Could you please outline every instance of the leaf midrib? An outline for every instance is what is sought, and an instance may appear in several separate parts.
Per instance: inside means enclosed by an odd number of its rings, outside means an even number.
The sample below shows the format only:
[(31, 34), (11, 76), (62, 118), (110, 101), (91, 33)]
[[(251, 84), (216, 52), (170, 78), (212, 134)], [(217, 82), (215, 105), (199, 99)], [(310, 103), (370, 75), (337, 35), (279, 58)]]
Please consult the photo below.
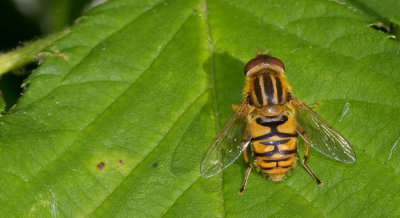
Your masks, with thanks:
[[(220, 121), (219, 115), (218, 108), (217, 94), (215, 86), (215, 75), (213, 63), (214, 44), (213, 44), (211, 35), (210, 30), (208, 15), (208, 13), (207, 0), (203, 0), (202, 6), (203, 4), (204, 20), (204, 24), (206, 32), (207, 38), (207, 42), (209, 50), (209, 71), (210, 77), (209, 86), (212, 91), (213, 113), (214, 113), (215, 121), (214, 120), (215, 126), (215, 130), (217, 131), (221, 130), (219, 125)], [(225, 198), (223, 189), (224, 185), (223, 178), (223, 172), (221, 172), (219, 176), (221, 177), (220, 182), (221, 209), (222, 209), (221, 213), (222, 217), (226, 216), (225, 202)]]
[[(215, 87), (215, 74), (213, 64), (213, 58), (214, 46), (212, 42), (209, 25), (208, 18), (207, 0), (202, 0), (202, 6), (204, 19), (203, 20), (206, 33), (208, 49), (209, 49), (209, 60), (208, 64), (209, 66), (208, 70), (209, 76), (209, 85), (207, 90), (211, 90), (211, 95), (213, 108), (212, 108), (215, 120), (214, 119), (215, 127), (216, 132), (220, 129), (219, 124), (219, 115), (218, 110), (217, 93)], [(193, 186), (200, 178), (199, 174), (196, 179), (194, 179), (190, 185), (182, 191), (172, 203), (166, 210), (162, 216), (163, 218), (167, 214), (181, 196)], [(225, 217), (225, 204), (223, 188), (223, 180), (222, 178), (223, 172), (221, 172), (220, 192), (222, 209), (221, 213), (222, 217)]]

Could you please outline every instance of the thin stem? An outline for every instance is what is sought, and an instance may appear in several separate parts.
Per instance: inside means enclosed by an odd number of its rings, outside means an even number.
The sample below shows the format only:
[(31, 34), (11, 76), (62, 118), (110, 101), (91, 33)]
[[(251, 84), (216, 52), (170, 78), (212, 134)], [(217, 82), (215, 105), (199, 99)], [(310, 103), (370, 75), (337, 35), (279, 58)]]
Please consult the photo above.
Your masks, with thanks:
[(25, 45), (7, 53), (0, 55), (0, 76), (8, 72), (19, 68), (23, 66), (38, 60), (37, 54), (49, 46), (55, 41), (61, 38), (66, 35), (70, 31), (61, 31), (45, 38), (40, 39), (33, 42), (30, 42)]

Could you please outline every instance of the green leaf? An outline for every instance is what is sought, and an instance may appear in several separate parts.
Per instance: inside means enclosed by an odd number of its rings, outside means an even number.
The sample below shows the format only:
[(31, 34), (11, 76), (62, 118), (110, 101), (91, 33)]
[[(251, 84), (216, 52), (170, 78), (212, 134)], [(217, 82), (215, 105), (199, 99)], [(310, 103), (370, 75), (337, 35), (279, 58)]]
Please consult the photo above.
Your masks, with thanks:
[(351, 6), (355, 9), (361, 12), (369, 15), (380, 20), (381, 21), (387, 20), (394, 23), (398, 25), (400, 25), (400, 16), (399, 12), (400, 8), (400, 2), (395, 0), (365, 0), (361, 1), (353, 0), (340, 0), (343, 2), (350, 5)]
[[(50, 56), (28, 79), (29, 87), (15, 107), (0, 119), (0, 200), (2, 217), (21, 216), (45, 217), (50, 216), (73, 217), (78, 216), (115, 217), (190, 217), (257, 217), (264, 216), (305, 217), (377, 217), (400, 216), (400, 149), (400, 102), (399, 43), (385, 38), (387, 35), (369, 28), (372, 18), (356, 12), (341, 4), (328, 1), (260, 1), (221, 0), (209, 1), (115, 0), (91, 10), (83, 21), (72, 28), (71, 32), (49, 48), (49, 52), (60, 51), (59, 56)], [(253, 171), (243, 196), (237, 194), (245, 174), (246, 166), (241, 158), (218, 175), (207, 179), (200, 177), (199, 167), (202, 156), (218, 130), (232, 114), (231, 104), (241, 104), (241, 93), (244, 81), (243, 68), (246, 62), (255, 56), (255, 51), (266, 51), (283, 61), (295, 96), (308, 103), (321, 101), (318, 113), (350, 140), (357, 154), (357, 161), (354, 165), (336, 162), (311, 149), (309, 165), (325, 185), (319, 188), (300, 163), (283, 182), (272, 182)], [(305, 150), (300, 142), (300, 155)]]

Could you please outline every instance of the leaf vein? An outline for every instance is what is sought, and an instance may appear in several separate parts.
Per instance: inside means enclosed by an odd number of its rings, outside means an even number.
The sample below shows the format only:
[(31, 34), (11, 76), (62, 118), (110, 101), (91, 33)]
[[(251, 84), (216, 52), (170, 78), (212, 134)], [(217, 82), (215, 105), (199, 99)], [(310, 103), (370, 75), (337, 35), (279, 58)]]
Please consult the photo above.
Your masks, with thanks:
[(352, 196), (358, 193), (362, 190), (366, 188), (374, 179), (375, 178), (381, 173), (383, 172), (381, 171), (377, 171), (379, 172), (375, 174), (376, 175), (370, 177), (371, 179), (362, 187), (346, 196), (345, 198), (339, 201), (336, 201), (339, 203), (329, 211), (328, 214), (332, 214), (333, 211), (337, 208), (344, 203), (345, 203), (346, 200)]
[[(165, 44), (163, 45), (161, 49), (158, 50), (154, 58), (147, 68), (143, 70), (143, 71), (136, 80), (132, 81), (128, 87), (124, 90), (121, 93), (121, 94), (116, 97), (111, 101), (109, 105), (108, 105), (98, 114), (85, 126), (84, 126), (80, 132), (81, 134), (82, 135), (86, 128), (95, 122), (101, 115), (105, 113), (105, 111), (111, 107), (116, 101), (134, 85), (136, 81), (140, 79), (148, 70), (151, 67), (167, 45), (171, 42), (186, 21), (190, 18), (191, 14), (187, 17), (187, 18), (183, 20), (182, 24), (177, 28), (176, 32), (172, 35), (170, 39), (166, 40)], [(67, 152), (70, 147), (74, 144), (77, 139), (78, 136), (75, 136), (75, 139), (68, 145), (64, 151), (63, 151), (54, 159), (51, 162), (47, 163), (45, 167), (41, 168), (32, 176), (30, 177), (32, 178), (36, 177), (38, 174), (57, 160), (65, 153)]]
[[(208, 14), (207, 0), (203, 0), (204, 22), (206, 32), (207, 36), (207, 42), (209, 50), (209, 78), (210, 84), (209, 86), (212, 91), (212, 96), (213, 108), (215, 119), (215, 128), (217, 132), (219, 129), (219, 121), (220, 123), (218, 108), (217, 93), (215, 87), (215, 74), (213, 64), (213, 59), (214, 45), (212, 42), (212, 38), (211, 38)], [(225, 199), (223, 189), (223, 176), (224, 172), (221, 172), (220, 188), (221, 198), (222, 217), (226, 217), (225, 206)]]
[(112, 192), (107, 195), (103, 200), (95, 209), (95, 210), (90, 213), (90, 215), (92, 214), (106, 202), (115, 192), (130, 176), (140, 165), (154, 150), (166, 137), (174, 127), (179, 121), (183, 115), (183, 114), (187, 112), (192, 105), (196, 103), (198, 99), (199, 99), (206, 93), (207, 89), (206, 89), (197, 96), (184, 110), (173, 123), (171, 127), (168, 130), (162, 137), (155, 145), (138, 163), (129, 173), (112, 191)]
[[(111, 31), (109, 35), (106, 36), (90, 47), (90, 49), (81, 57), (80, 61), (76, 61), (78, 62), (68, 70), (65, 75), (63, 75), (60, 82), (63, 82), (68, 75), (75, 69), (77, 68), (82, 61), (90, 55), (92, 51), (104, 41), (108, 39), (117, 33), (133, 23), (138, 19), (159, 5), (164, 4), (165, 0), (157, 4), (153, 5), (150, 9), (142, 11), (144, 12), (142, 13), (137, 16), (132, 18), (132, 20), (128, 20), (125, 24), (117, 28), (116, 29), (115, 31)], [(31, 103), (24, 107), (24, 108), (28, 108), (29, 107), (33, 104), (49, 96), (58, 86), (49, 91), (43, 96)], [(71, 32), (68, 34), (71, 34), (72, 30)]]
[[(343, 57), (350, 58), (356, 62), (362, 64), (363, 64), (363, 62), (351, 56), (346, 55), (337, 51), (335, 51), (327, 47), (323, 47), (311, 42), (311, 41), (296, 34), (297, 33), (291, 32), (286, 26), (281, 26), (277, 24), (270, 22), (266, 21), (263, 17), (259, 17), (254, 11), (252, 11), (246, 8), (244, 8), (236, 4), (235, 5), (235, 6), (245, 12), (246, 12), (252, 16), (261, 20), (265, 23), (272, 26), (276, 27), (287, 33), (296, 37), (301, 40), (321, 49), (321, 50), (325, 50), (329, 52), (329, 53), (338, 54)], [(392, 79), (399, 80), (390, 75), (379, 72), (376, 71), (369, 66), (367, 66), (368, 69), (378, 75), (384, 76), (389, 78)], [(225, 1), (223, 3), (227, 4)]]
[[(181, 117), (183, 113), (187, 111), (193, 103), (194, 104), (207, 90), (206, 88), (200, 95), (196, 97), (194, 101), (190, 103), (190, 104), (182, 113), (178, 118), (173, 124), (171, 128), (164, 134), (160, 141), (156, 143), (156, 144), (144, 157), (139, 163), (146, 159), (165, 137), (176, 124)], [(176, 31), (173, 35), (164, 46), (160, 49), (159, 50), (157, 55), (153, 60), (153, 61), (148, 68), (143, 71), (146, 72), (151, 66), (164, 49), (173, 39), (179, 31), (187, 21), (192, 15), (191, 13), (187, 18), (183, 20), (182, 24), (178, 27)], [(106, 200), (111, 196), (124, 181), (126, 181), (139, 164), (134, 168), (133, 168), (129, 174), (114, 188), (112, 192), (108, 194), (95, 210), (89, 214), (93, 214), (97, 209), (102, 206)], [(143, 72), (137, 80), (144, 74)], [(132, 84), (133, 85), (134, 81)], [(128, 87), (127, 90), (129, 89)]]

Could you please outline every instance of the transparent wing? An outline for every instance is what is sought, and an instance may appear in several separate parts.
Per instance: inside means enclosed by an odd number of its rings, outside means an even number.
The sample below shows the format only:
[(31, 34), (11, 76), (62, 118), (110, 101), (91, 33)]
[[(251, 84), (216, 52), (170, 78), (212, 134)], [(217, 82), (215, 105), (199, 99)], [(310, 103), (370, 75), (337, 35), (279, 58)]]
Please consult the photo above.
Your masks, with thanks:
[(235, 113), (225, 125), (223, 129), (219, 133), (213, 141), (206, 152), (202, 160), (200, 168), (200, 172), (203, 177), (210, 177), (217, 174), (234, 162), (247, 147), (251, 140), (251, 135), (249, 135), (247, 139), (243, 139), (246, 131), (246, 122), (247, 116), (246, 109), (247, 103), (243, 102), (241, 106), (237, 109)]
[[(334, 129), (314, 111), (297, 99), (293, 97), (292, 105), (294, 106), (296, 113), (296, 120), (300, 127), (307, 133), (309, 142), (315, 149), (329, 157), (339, 161), (347, 163), (351, 163), (355, 162), (356, 158), (355, 153), (350, 144), (343, 136)], [(306, 142), (308, 140), (303, 137)]]

